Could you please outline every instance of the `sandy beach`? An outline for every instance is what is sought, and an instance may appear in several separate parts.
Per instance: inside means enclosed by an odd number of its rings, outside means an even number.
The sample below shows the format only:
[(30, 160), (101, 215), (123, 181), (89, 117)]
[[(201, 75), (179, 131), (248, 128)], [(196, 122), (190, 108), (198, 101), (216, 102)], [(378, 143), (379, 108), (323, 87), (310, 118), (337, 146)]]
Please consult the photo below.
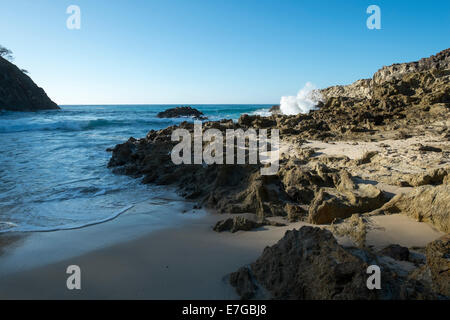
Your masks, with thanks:
[[(192, 218), (184, 221), (183, 225), (154, 231), (137, 237), (127, 234), (131, 227), (144, 223), (145, 219), (133, 219), (131, 224), (126, 215), (108, 223), (83, 229), (43, 234), (32, 234), (8, 246), (0, 257), (0, 299), (235, 299), (239, 298), (235, 291), (228, 283), (227, 275), (241, 267), (254, 261), (262, 252), (265, 247), (275, 244), (287, 230), (301, 227), (307, 224), (300, 222), (291, 224), (285, 227), (264, 227), (250, 232), (222, 233), (218, 234), (212, 230), (212, 225), (225, 216), (197, 211), (189, 211), (184, 214)], [(409, 247), (422, 247), (444, 234), (427, 224), (417, 222), (403, 215), (372, 216), (370, 229), (367, 236), (367, 245), (373, 245), (380, 248), (391, 243), (397, 243)], [(82, 289), (71, 291), (66, 288), (66, 270), (69, 265), (79, 265), (82, 273)], [(6, 275), (4, 266), (17, 262), (14, 257), (20, 257), (21, 266), (17, 264), (18, 272), (11, 267)], [(87, 241), (103, 242), (100, 248), (78, 254), (89, 249)], [(121, 230), (122, 236), (118, 235), (105, 239), (105, 234), (111, 234), (112, 229)], [(338, 240), (343, 244), (352, 245), (351, 240), (344, 237)], [(30, 250), (31, 243), (34, 243), (35, 253), (25, 256)], [(35, 249), (38, 242), (48, 249)], [(41, 260), (41, 265), (36, 266), (36, 260)], [(68, 253), (75, 255), (67, 258)], [(51, 250), (52, 256), (47, 255)]]

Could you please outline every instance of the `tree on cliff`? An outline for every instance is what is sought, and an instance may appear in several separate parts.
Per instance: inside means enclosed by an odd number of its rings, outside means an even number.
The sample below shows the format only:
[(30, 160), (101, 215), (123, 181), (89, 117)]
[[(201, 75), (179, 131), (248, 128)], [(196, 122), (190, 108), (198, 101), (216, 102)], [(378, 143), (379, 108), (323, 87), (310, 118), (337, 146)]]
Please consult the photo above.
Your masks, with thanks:
[(0, 57), (4, 58), (10, 61), (12, 61), (14, 59), (12, 53), (13, 55), (12, 51), (6, 48), (1, 45), (0, 46)]

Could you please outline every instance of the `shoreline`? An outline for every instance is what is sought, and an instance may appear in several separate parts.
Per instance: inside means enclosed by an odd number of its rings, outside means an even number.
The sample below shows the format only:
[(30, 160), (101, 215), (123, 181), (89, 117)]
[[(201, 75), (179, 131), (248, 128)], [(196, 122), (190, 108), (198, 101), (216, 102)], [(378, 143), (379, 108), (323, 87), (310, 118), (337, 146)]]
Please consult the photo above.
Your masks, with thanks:
[[(67, 251), (88, 241), (105, 241), (102, 236), (115, 230), (123, 230), (127, 223), (123, 217), (104, 224), (77, 230), (48, 233), (53, 243), (53, 253), (57, 255), (56, 260), (6, 274), (0, 274), (0, 299), (153, 299), (157, 300), (170, 299), (192, 300), (239, 299), (238, 295), (228, 282), (228, 275), (258, 258), (266, 246), (270, 246), (278, 242), (288, 230), (297, 229), (310, 224), (303, 222), (292, 223), (283, 227), (266, 226), (250, 231), (229, 232), (217, 233), (212, 230), (213, 223), (233, 215), (211, 213), (202, 210), (202, 214), (179, 225), (145, 232), (137, 236), (135, 226), (128, 225), (128, 231), (135, 230), (134, 237), (125, 237), (70, 257), (64, 256)], [(421, 247), (445, 234), (424, 223), (419, 223), (404, 215), (396, 215), (370, 217), (372, 226), (367, 234), (367, 245), (377, 248), (396, 243), (409, 247)], [(65, 269), (70, 265), (79, 265), (82, 273), (82, 289), (78, 291), (69, 291), (66, 287), (67, 274)], [(349, 246), (353, 245), (351, 239), (345, 237), (336, 237), (342, 245)], [(16, 252), (27, 251), (22, 244), (10, 249)], [(4, 266), (5, 255), (0, 257), (0, 267)], [(25, 240), (36, 242), (36, 234)], [(21, 264), (25, 263), (24, 256), (19, 254)], [(74, 243), (61, 241), (68, 238), (72, 239)]]
[(72, 257), (77, 256), (116, 244), (132, 240), (156, 231), (186, 224), (193, 220), (201, 218), (205, 213), (198, 210), (192, 210), (194, 204), (179, 197), (172, 191), (168, 190), (166, 198), (157, 197), (150, 198), (135, 205), (113, 219), (99, 223), (89, 224), (80, 228), (61, 229), (48, 231), (0, 233), (0, 276), (6, 276), (12, 273), (38, 267)]
[[(216, 300), (239, 299), (239, 295), (229, 283), (228, 276), (242, 267), (254, 262), (261, 254), (266, 246), (272, 246), (282, 238), (287, 230), (298, 229), (304, 226), (312, 226), (331, 230), (341, 246), (359, 246), (351, 230), (346, 228), (351, 225), (351, 218), (335, 225), (315, 225), (304, 222), (287, 222), (286, 217), (268, 217), (269, 220), (288, 223), (283, 227), (266, 226), (249, 231), (216, 233), (212, 227), (220, 220), (241, 216), (252, 219), (253, 214), (227, 214), (205, 209), (197, 209), (197, 202), (187, 200), (176, 193), (174, 188), (169, 188), (166, 194), (148, 199), (137, 204), (125, 213), (110, 221), (78, 229), (47, 232), (12, 234), (6, 235), (13, 238), (0, 254), (0, 299), (167, 299)], [(418, 222), (403, 214), (379, 215), (366, 214), (361, 216), (367, 229), (365, 246), (376, 251), (394, 243), (409, 248), (414, 257), (421, 256), (426, 245), (444, 235), (431, 224)], [(348, 156), (353, 161), (357, 161), (365, 151), (374, 149), (383, 152), (378, 142), (359, 142), (356, 146), (350, 141), (326, 143), (309, 139), (304, 145), (324, 157)], [(82, 273), (82, 291), (69, 291), (66, 287), (66, 268), (71, 265), (79, 265)], [(394, 185), (388, 180), (375, 184), (381, 189), (392, 196), (408, 191), (413, 188)], [(394, 150), (407, 148), (415, 143), (415, 138), (403, 140), (401, 147), (398, 140), (386, 141)], [(363, 174), (366, 168), (355, 167), (355, 180), (359, 183), (371, 183), (371, 177)], [(281, 146), (283, 152), (292, 153), (299, 152), (290, 141), (284, 141)], [(401, 262), (401, 267), (409, 272), (416, 267), (412, 261)], [(437, 155), (431, 154), (425, 159), (432, 163)]]

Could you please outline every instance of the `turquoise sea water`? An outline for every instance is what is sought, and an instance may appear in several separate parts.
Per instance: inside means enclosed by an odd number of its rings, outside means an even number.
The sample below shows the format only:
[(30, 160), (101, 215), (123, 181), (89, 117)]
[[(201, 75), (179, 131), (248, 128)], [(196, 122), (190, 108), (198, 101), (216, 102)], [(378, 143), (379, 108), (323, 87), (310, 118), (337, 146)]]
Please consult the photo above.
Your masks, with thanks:
[[(156, 113), (175, 106), (164, 105), (114, 106), (98, 106), (62, 106), (62, 110), (26, 113), (0, 112), (0, 233), (21, 231), (32, 232), (76, 228), (109, 220), (119, 215), (132, 205), (158, 195), (163, 195), (165, 190), (159, 187), (140, 184), (138, 180), (123, 176), (115, 175), (106, 167), (111, 155), (105, 150), (125, 141), (130, 137), (140, 138), (145, 136), (149, 130), (163, 128), (189, 119), (156, 119)], [(210, 120), (229, 119), (237, 120), (242, 113), (266, 114), (271, 105), (191, 105), (203, 112)]]

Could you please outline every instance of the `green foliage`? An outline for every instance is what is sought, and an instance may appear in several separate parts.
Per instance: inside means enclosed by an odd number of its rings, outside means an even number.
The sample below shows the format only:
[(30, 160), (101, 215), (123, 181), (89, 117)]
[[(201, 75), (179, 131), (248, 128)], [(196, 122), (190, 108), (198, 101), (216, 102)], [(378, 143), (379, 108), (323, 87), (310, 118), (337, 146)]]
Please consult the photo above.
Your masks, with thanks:
[(14, 59), (12, 53), (13, 55), (12, 51), (0, 45), (0, 57), (4, 58), (11, 61)]

